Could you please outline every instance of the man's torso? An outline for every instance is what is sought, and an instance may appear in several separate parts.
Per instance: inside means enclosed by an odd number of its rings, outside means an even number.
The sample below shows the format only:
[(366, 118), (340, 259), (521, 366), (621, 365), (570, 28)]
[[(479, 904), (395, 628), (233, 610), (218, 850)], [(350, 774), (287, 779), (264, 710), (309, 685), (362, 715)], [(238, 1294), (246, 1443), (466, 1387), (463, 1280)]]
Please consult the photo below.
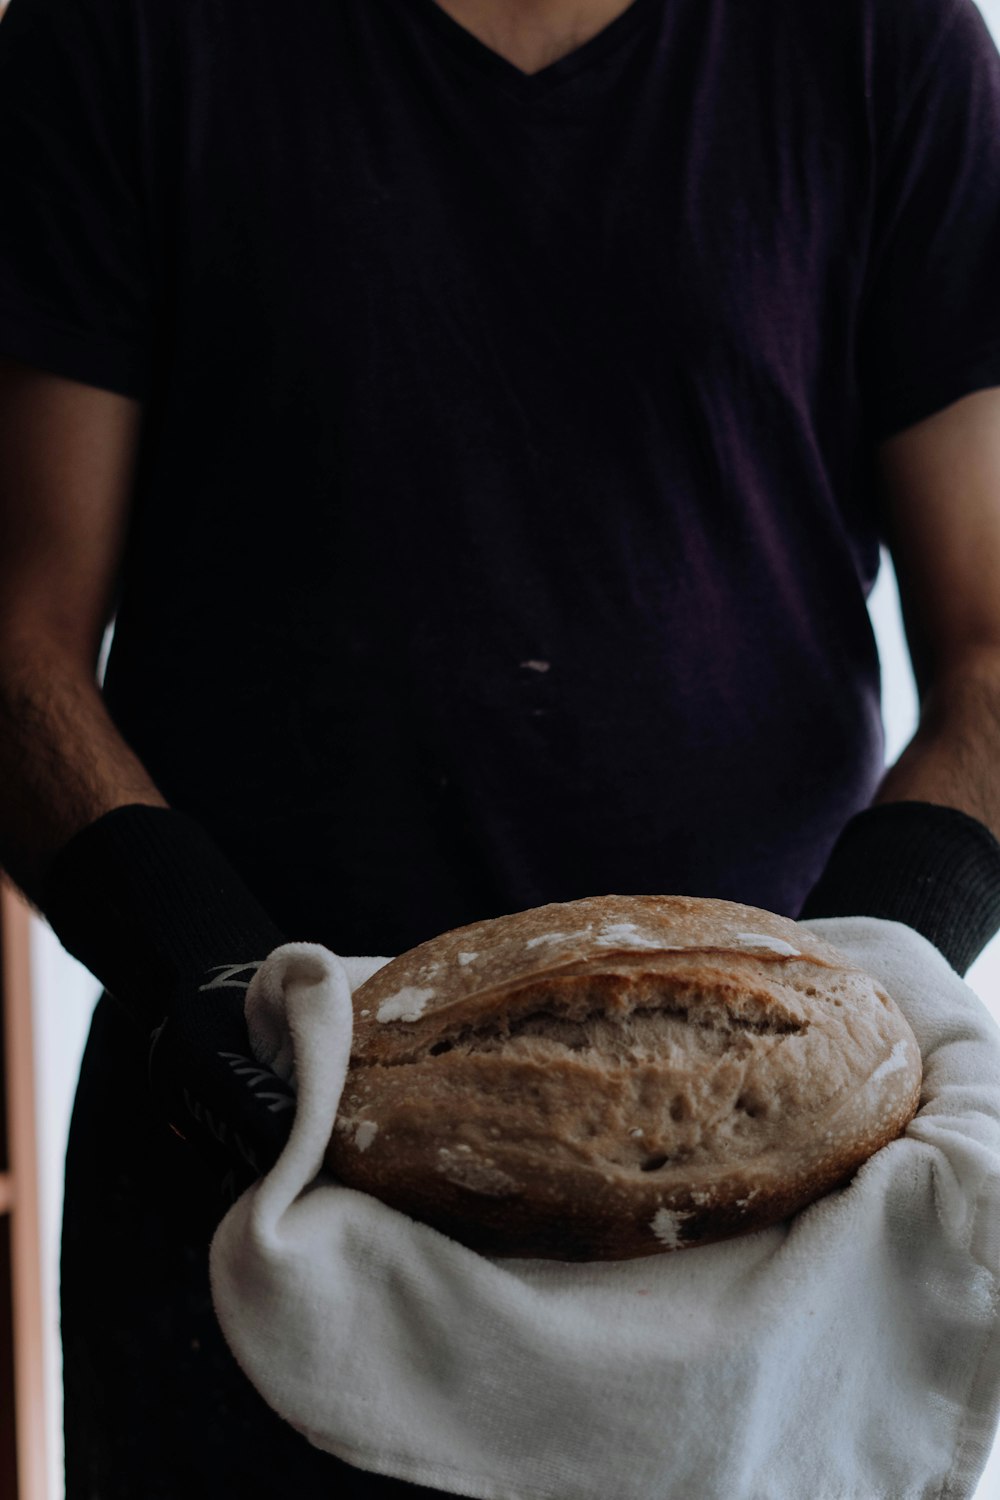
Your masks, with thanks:
[[(879, 554), (867, 493), (853, 356), (870, 184), (858, 8), (779, 6), (763, 34), (759, 14), (733, 5), (709, 28), (701, 5), (638, 0), (581, 48), (529, 77), (473, 37), (436, 3), (348, 0), (322, 9), (294, 0), (281, 23), (231, 0), (182, 0), (167, 10), (135, 0), (153, 37), (142, 148), (162, 318), (132, 537), (105, 696), (165, 796), (206, 822), (286, 929), (345, 951), (391, 952), (459, 922), (585, 893), (675, 891), (740, 899), (790, 913), (815, 878), (840, 825), (871, 796), (882, 767), (877, 658), (864, 603)], [(815, 75), (791, 87), (807, 49)]]

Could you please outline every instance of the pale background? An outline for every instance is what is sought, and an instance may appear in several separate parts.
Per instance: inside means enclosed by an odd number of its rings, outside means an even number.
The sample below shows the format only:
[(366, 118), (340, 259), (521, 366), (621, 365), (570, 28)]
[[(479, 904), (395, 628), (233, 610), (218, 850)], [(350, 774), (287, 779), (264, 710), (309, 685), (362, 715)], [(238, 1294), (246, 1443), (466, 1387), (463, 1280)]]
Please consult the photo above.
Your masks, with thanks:
[[(44, 924), (32, 918), (32, 953), (35, 981), (35, 1009), (40, 1182), (43, 1253), (43, 1283), (46, 1302), (49, 1469), (54, 1481), (50, 1500), (64, 1500), (61, 1425), (61, 1372), (58, 1333), (58, 1244), (61, 1213), (63, 1160), (74, 1086), (92, 1010), (101, 988), (88, 972), (68, 956)], [(916, 726), (916, 694), (902, 630), (895, 580), (888, 554), (883, 554), (883, 566), (869, 604), (883, 670), (883, 715), (886, 731), (887, 764), (895, 760)], [(966, 979), (1000, 1021), (1000, 935), (971, 967)], [(1000, 1445), (998, 1441), (974, 1500), (1000, 1500)], [(1000, 41), (1000, 0), (984, 0), (980, 7), (995, 37)]]

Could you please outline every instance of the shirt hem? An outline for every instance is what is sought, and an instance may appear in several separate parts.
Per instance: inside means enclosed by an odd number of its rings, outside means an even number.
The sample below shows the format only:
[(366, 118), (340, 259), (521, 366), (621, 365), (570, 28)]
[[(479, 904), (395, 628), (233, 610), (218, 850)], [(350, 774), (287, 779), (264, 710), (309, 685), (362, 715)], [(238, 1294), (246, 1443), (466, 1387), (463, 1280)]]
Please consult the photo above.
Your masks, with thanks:
[(108, 339), (63, 324), (33, 309), (29, 310), (7, 302), (0, 302), (0, 354), (40, 367), (56, 374), (136, 399), (143, 399), (148, 391), (147, 355), (139, 347)]
[(1000, 340), (986, 346), (970, 358), (966, 357), (938, 373), (934, 379), (923, 387), (901, 386), (880, 404), (881, 414), (873, 426), (875, 442), (880, 442), (942, 409), (963, 396), (994, 385), (1000, 386)]

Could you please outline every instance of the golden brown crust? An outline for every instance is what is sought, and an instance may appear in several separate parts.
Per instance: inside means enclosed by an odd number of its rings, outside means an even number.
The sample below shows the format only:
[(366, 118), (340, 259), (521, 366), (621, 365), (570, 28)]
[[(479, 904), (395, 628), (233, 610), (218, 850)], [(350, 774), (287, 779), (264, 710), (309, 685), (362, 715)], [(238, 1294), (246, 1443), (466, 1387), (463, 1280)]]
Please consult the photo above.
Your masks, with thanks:
[(577, 1260), (630, 1258), (718, 1240), (776, 1223), (848, 1179), (865, 1159), (900, 1134), (918, 1108), (921, 1056), (905, 1018), (884, 990), (831, 946), (784, 917), (753, 907), (705, 898), (612, 895), (544, 906), (451, 930), (399, 956), (355, 992), (352, 1060), (325, 1164), (335, 1176), (484, 1253)]

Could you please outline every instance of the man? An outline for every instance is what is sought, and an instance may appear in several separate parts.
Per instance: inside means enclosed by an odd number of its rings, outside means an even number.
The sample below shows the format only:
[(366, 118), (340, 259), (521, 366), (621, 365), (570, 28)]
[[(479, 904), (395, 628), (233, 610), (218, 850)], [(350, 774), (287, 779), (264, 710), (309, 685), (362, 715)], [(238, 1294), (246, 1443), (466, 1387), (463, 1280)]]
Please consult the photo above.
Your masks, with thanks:
[[(225, 0), (13, 0), (0, 30), (0, 787), (0, 862), (104, 986), (80, 1075), (67, 1163), (61, 1288), (68, 1499), (413, 1493), (311, 1448), (257, 1398), (220, 1337), (207, 1288), (207, 1243), (228, 1201), (275, 1160), (295, 1105), (289, 1089), (250, 1067), (241, 1003), (253, 968), (283, 939), (316, 940), (343, 954), (394, 954), (448, 927), (545, 902), (608, 892), (713, 894), (796, 916), (866, 913), (913, 924), (963, 972), (1000, 924), (1000, 59), (973, 0), (851, 0), (851, 4), (548, 6), (354, 0), (273, 8)], [(920, 730), (896, 766), (884, 774), (877, 656), (865, 606), (884, 538), (894, 551), (921, 700)], [(100, 641), (113, 613), (117, 629), (103, 687), (94, 682)]]

